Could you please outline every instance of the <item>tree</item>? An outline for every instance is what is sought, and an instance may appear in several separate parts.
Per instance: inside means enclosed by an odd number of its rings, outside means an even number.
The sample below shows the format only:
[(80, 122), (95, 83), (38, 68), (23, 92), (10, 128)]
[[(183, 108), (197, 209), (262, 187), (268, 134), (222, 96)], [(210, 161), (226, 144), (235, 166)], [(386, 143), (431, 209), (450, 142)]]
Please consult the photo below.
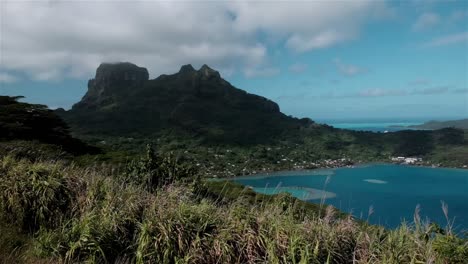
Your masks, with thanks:
[(77, 139), (73, 138), (70, 134), (68, 125), (64, 121), (45, 105), (24, 103), (18, 101), (23, 96), (0, 96), (0, 140), (36, 140), (42, 142), (61, 146), (67, 152), (74, 153), (97, 152), (97, 149), (89, 146)]
[(192, 178), (196, 175), (196, 171), (193, 168), (181, 163), (177, 157), (176, 158), (172, 152), (166, 155), (157, 155), (152, 146), (149, 143), (146, 148), (146, 153), (142, 158), (133, 160), (127, 164), (126, 168), (121, 180), (125, 183), (140, 185), (142, 185), (147, 189), (151, 191), (185, 178)]

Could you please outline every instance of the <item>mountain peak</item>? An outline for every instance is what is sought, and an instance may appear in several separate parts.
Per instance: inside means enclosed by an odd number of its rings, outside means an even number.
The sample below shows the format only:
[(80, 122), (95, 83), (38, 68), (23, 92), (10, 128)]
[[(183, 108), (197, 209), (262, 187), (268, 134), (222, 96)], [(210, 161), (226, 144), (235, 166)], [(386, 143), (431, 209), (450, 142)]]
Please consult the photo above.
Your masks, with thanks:
[(220, 75), (218, 71), (214, 70), (207, 65), (205, 64), (197, 71), (202, 74), (202, 76), (209, 78), (210, 77), (215, 77), (220, 78)]
[(97, 69), (96, 72), (95, 78), (88, 81), (88, 90), (82, 100), (73, 106), (73, 108), (80, 108), (101, 107), (105, 105), (113, 105), (115, 97), (112, 95), (119, 94), (125, 94), (134, 88), (142, 86), (144, 82), (149, 81), (149, 74), (147, 68), (141, 67), (129, 62), (118, 62), (116, 63), (101, 63)]
[(121, 78), (124, 80), (134, 80), (139, 79), (144, 80), (148, 80), (149, 76), (148, 71), (146, 68), (138, 66), (132, 63), (128, 62), (119, 62), (115, 63), (101, 63), (97, 69), (95, 79), (97, 80), (108, 77)]
[(207, 65), (208, 64), (203, 64), (200, 69), (200, 71), (207, 70), (214, 70)]
[(188, 64), (184, 65), (180, 68), (179, 73), (188, 73), (195, 72), (195, 70), (191, 64)]
[(308, 123), (283, 115), (276, 103), (261, 96), (250, 94), (233, 86), (228, 82), (222, 79), (218, 71), (211, 68), (206, 64), (196, 70), (189, 64), (182, 66), (178, 74), (164, 75), (149, 81), (147, 70), (130, 63), (119, 63), (117, 64), (101, 64), (97, 71), (96, 77), (89, 81), (88, 90), (82, 100), (73, 106), (71, 110), (62, 114), (71, 125), (90, 133), (106, 133), (115, 135), (136, 133), (149, 134), (159, 133), (168, 129), (175, 129), (198, 135), (205, 140), (212, 142), (234, 142), (238, 144), (263, 142), (286, 131)]

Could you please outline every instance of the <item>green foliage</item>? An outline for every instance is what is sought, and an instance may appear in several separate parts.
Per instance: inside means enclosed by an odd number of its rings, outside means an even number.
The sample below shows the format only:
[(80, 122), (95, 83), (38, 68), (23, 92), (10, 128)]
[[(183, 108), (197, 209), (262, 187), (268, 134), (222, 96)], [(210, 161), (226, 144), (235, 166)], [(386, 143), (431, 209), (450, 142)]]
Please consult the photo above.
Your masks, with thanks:
[(20, 256), (22, 251), (27, 247), (30, 240), (28, 236), (20, 232), (17, 227), (9, 225), (5, 223), (0, 222), (0, 263), (15, 263)]
[(146, 155), (138, 160), (134, 160), (128, 163), (122, 176), (121, 180), (126, 183), (130, 183), (139, 185), (151, 190), (170, 184), (182, 179), (191, 178), (196, 174), (195, 170), (191, 167), (180, 163), (178, 159), (171, 152), (167, 155), (163, 156), (156, 155), (151, 145), (147, 145)]
[(434, 249), (441, 257), (447, 263), (456, 264), (460, 264), (467, 263), (468, 257), (468, 239), (462, 239), (458, 237), (451, 235), (438, 235), (434, 240)]
[(441, 145), (463, 145), (466, 143), (465, 139), (465, 135), (463, 130), (452, 128), (445, 128), (438, 130), (434, 131), (434, 136), (436, 141)]
[[(40, 256), (63, 258), (69, 262), (84, 261), (92, 263), (113, 262), (120, 258), (124, 258), (126, 253), (131, 254), (131, 242), (134, 236), (138, 219), (127, 206), (115, 206), (114, 211), (104, 208), (84, 212), (80, 217), (74, 218), (56, 230), (42, 230), (37, 235), (35, 241), (36, 253)], [(119, 204), (125, 204), (121, 200)]]
[[(204, 177), (224, 178), (256, 173), (289, 170), (321, 168), (331, 166), (344, 166), (356, 163), (377, 162), (389, 162), (392, 156), (417, 156), (422, 158), (425, 165), (437, 164), (449, 167), (461, 167), (468, 164), (468, 132), (455, 129), (450, 129), (438, 131), (406, 131), (391, 133), (385, 133), (357, 132), (317, 126), (316, 127), (283, 135), (280, 140), (268, 144), (235, 146), (223, 144), (209, 145), (183, 135), (157, 134), (143, 138), (141, 135), (134, 138), (114, 137), (86, 137), (89, 142), (104, 148), (106, 153), (96, 156), (87, 156), (83, 164), (93, 164), (97, 162), (108, 162), (116, 164), (127, 163), (126, 156), (137, 156), (144, 152), (145, 143), (153, 145), (162, 153), (174, 153), (174, 157), (185, 157), (179, 162), (189, 164), (197, 167)], [(334, 165), (326, 164), (327, 159), (338, 161)], [(106, 143), (101, 145), (102, 140)]]
[(7, 157), (1, 160), (0, 167), (0, 206), (4, 220), (10, 223), (15, 224), (27, 231), (34, 231), (43, 226), (49, 228), (57, 226), (70, 209), (71, 197), (69, 185), (59, 165), (47, 165), (39, 163), (31, 164), (25, 161), (21, 161), (17, 162), (11, 158)]
[[(390, 156), (419, 156), (428, 160), (440, 153), (441, 147), (467, 147), (462, 130), (451, 128), (438, 131), (413, 131), (409, 130), (392, 133), (374, 133), (343, 130), (324, 125), (317, 124), (308, 118), (298, 119), (281, 113), (277, 104), (265, 98), (245, 92), (234, 87), (220, 77), (219, 73), (205, 66), (203, 70), (196, 71), (190, 66), (184, 66), (180, 72), (172, 75), (164, 75), (152, 80), (148, 80), (146, 70), (130, 63), (102, 64), (96, 72), (96, 78), (89, 82), (88, 93), (69, 111), (56, 111), (70, 124), (74, 131), (82, 136), (100, 138), (107, 145), (114, 145), (118, 151), (131, 149), (134, 153), (146, 143), (165, 143), (164, 147), (174, 151), (186, 149), (187, 145), (194, 146), (204, 152), (206, 148), (221, 148), (228, 149), (238, 147), (242, 149), (240, 154), (252, 154), (258, 147), (283, 148), (275, 154), (267, 153), (259, 158), (246, 156), (236, 157), (243, 160), (241, 166), (228, 171), (223, 171), (223, 176), (238, 175), (248, 171), (300, 168), (297, 162), (298, 158), (306, 167), (314, 167), (314, 160), (337, 159), (353, 157), (353, 162), (388, 161)], [(222, 163), (218, 163), (200, 153), (195, 153), (199, 159), (208, 159), (215, 171), (219, 172), (219, 167), (227, 167)], [(456, 166), (465, 165), (461, 160), (455, 160)], [(110, 144), (110, 137), (115, 144)]]
[[(219, 73), (206, 66), (198, 71), (194, 70), (191, 66), (180, 72), (172, 75), (164, 75), (149, 81), (146, 76), (141, 76), (139, 71), (147, 71), (129, 63), (113, 64), (101, 65), (97, 70), (95, 78), (88, 83), (88, 91), (81, 101), (76, 104), (70, 111), (61, 111), (57, 112), (78, 132), (84, 134), (134, 137), (136, 131), (145, 136), (161, 133), (174, 133), (183, 134), (208, 144), (247, 145), (270, 142), (287, 130), (296, 130), (314, 123), (309, 119), (300, 119), (289, 117), (281, 113), (277, 104), (267, 99), (257, 95), (249, 94), (242, 90), (236, 88), (220, 77)], [(127, 75), (139, 76), (135, 80), (128, 80)]]
[(143, 210), (146, 204), (146, 193), (140, 189), (122, 185), (109, 177), (97, 177), (93, 174), (92, 179), (88, 179), (82, 189), (78, 191), (76, 200), (74, 204), (74, 215), (55, 230), (40, 230), (35, 239), (36, 254), (40, 256), (62, 258), (69, 262), (84, 261), (93, 263), (114, 262), (133, 254), (133, 247), (132, 242), (142, 218)]
[(175, 263), (196, 262), (191, 256), (199, 258), (198, 262), (202, 261), (203, 256), (203, 252), (208, 252), (213, 247), (213, 236), (216, 232), (216, 230), (222, 223), (224, 219), (221, 218), (218, 209), (213, 204), (205, 202), (199, 204), (188, 202), (181, 203), (174, 200), (170, 205), (158, 203), (158, 198), (153, 205), (147, 210), (145, 219), (140, 226), (139, 234), (137, 238), (136, 263)]
[(73, 159), (73, 155), (64, 151), (60, 146), (49, 144), (42, 143), (34, 140), (30, 141), (22, 140), (10, 140), (8, 141), (0, 141), (0, 157), (6, 156), (10, 156), (19, 159), (26, 159), (30, 161), (51, 160), (69, 160)]
[(434, 139), (430, 131), (411, 131), (400, 131), (391, 135), (396, 138), (395, 141), (397, 142), (396, 146), (394, 150), (394, 155), (405, 156), (422, 156), (427, 154), (431, 152), (434, 148)]
[(17, 101), (20, 97), (16, 97), (0, 96), (0, 140), (35, 140), (44, 143), (53, 144), (59, 146), (69, 153), (80, 154), (90, 152), (97, 152), (97, 150), (70, 136), (68, 125), (52, 111), (43, 105), (23, 103)]
[[(239, 185), (220, 181), (199, 182), (192, 188), (186, 184), (171, 184), (163, 186), (156, 192), (148, 192), (143, 185), (125, 184), (118, 180), (120, 173), (107, 167), (82, 168), (78, 167), (62, 167), (56, 163), (18, 160), (7, 157), (1, 159), (1, 176), (9, 183), (1, 187), (15, 186), (2, 193), (1, 219), (9, 221), (14, 226), (0, 224), (0, 259), (10, 263), (270, 263), (433, 263), (465, 263), (468, 250), (468, 240), (420, 223), (411, 226), (404, 224), (393, 231), (356, 221), (351, 217), (340, 213), (332, 207), (322, 207), (300, 201), (288, 195), (282, 194), (273, 196), (258, 194)], [(25, 220), (24, 212), (37, 217), (34, 233), (19, 228)], [(60, 202), (57, 197), (64, 198), (63, 193), (68, 193), (63, 211), (56, 210)], [(8, 196), (15, 200), (21, 196), (28, 202), (9, 203)], [(61, 221), (47, 221), (40, 213), (47, 212), (50, 219), (61, 219)], [(45, 182), (53, 182), (51, 189), (44, 189)], [(39, 195), (31, 195), (30, 190), (38, 190)], [(16, 215), (20, 217), (17, 222), (9, 215)], [(39, 206), (32, 206), (37, 199)], [(11, 207), (4, 211), (5, 206)]]
[[(455, 166), (467, 164), (467, 144), (468, 132), (450, 128), (437, 131), (404, 131), (386, 134), (340, 130), (324, 125), (318, 125), (307, 119), (298, 120), (281, 114), (276, 104), (258, 96), (248, 94), (231, 86), (212, 70), (205, 74), (186, 67), (180, 74), (149, 81), (144, 69), (137, 70), (142, 74), (135, 82), (117, 76), (115, 85), (97, 78), (90, 82), (90, 92), (71, 112), (49, 110), (44, 106), (18, 102), (19, 97), (0, 97), (0, 234), (0, 262), (133, 263), (439, 263), (465, 263), (468, 258), (468, 240), (443, 229), (418, 223), (413, 226), (405, 224), (393, 231), (357, 221), (333, 208), (301, 201), (287, 194), (264, 195), (232, 182), (202, 180), (198, 171), (209, 177), (224, 177), (266, 171), (322, 167), (325, 159), (342, 160), (337, 165), (348, 165), (348, 158), (356, 162), (386, 160), (392, 155), (417, 156)], [(68, 158), (67, 153), (79, 154), (89, 152), (90, 148), (70, 135), (67, 126), (56, 114), (63, 116), (81, 133), (95, 133), (85, 138), (108, 151), (97, 156), (87, 155), (75, 159), (82, 167), (42, 161)], [(155, 144), (163, 155), (157, 154), (149, 144), (144, 156), (126, 163), (125, 168), (113, 165), (100, 165), (100, 162), (125, 163), (129, 153), (139, 156), (145, 143)], [(112, 65), (104, 65), (106, 77), (112, 75)], [(119, 65), (118, 72), (126, 73), (130, 64)], [(107, 90), (106, 84), (116, 88), (116, 92)]]
[(462, 119), (460, 120), (440, 121), (430, 121), (420, 125), (411, 126), (412, 128), (421, 129), (435, 129), (452, 128), (456, 128), (468, 130), (468, 119)]

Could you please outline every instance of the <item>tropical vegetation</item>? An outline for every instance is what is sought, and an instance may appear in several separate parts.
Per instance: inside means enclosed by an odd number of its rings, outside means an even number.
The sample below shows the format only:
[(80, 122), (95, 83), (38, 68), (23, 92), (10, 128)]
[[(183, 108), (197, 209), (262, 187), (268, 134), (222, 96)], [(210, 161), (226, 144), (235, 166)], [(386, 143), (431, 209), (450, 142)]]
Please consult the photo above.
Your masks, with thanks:
[(313, 123), (276, 135), (273, 140), (253, 142), (235, 141), (229, 143), (206, 140), (207, 134), (200, 138), (181, 129), (163, 130), (153, 134), (123, 136), (73, 133), (55, 112), (43, 106), (19, 102), (20, 97), (0, 97), (0, 234), (0, 263), (7, 263), (444, 263), (465, 263), (468, 258), (468, 240), (467, 235), (453, 232), (451, 219), (447, 218), (447, 225), (442, 227), (421, 220), (417, 207), (413, 221), (392, 230), (369, 224), (322, 203), (318, 204), (307, 203), (285, 194), (269, 196), (257, 193), (246, 187), (230, 182), (212, 179), (252, 173), (285, 169), (306, 169), (327, 166), (342, 166), (360, 162), (386, 160), (395, 155), (419, 156), (449, 166), (460, 166), (467, 163), (467, 131), (451, 128), (434, 131), (407, 131), (385, 134), (347, 131)]
[[(452, 233), (450, 223), (442, 228), (420, 220), (417, 209), (413, 223), (404, 223), (394, 230), (366, 224), (323, 204), (315, 205), (303, 202), (285, 194), (271, 196), (256, 194), (247, 188), (231, 183), (205, 181), (196, 176), (195, 170), (188, 173), (185, 167), (175, 162), (164, 162), (169, 157), (155, 156), (150, 150), (147, 156), (130, 164), (122, 171), (117, 171), (108, 166), (81, 167), (56, 161), (31, 161), (5, 156), (0, 161), (0, 198), (1, 218), (0, 260), (5, 263), (465, 263), (468, 258), (468, 239)], [(135, 175), (140, 175), (142, 179), (158, 179), (151, 189)], [(167, 178), (159, 172), (180, 171), (179, 177)]]

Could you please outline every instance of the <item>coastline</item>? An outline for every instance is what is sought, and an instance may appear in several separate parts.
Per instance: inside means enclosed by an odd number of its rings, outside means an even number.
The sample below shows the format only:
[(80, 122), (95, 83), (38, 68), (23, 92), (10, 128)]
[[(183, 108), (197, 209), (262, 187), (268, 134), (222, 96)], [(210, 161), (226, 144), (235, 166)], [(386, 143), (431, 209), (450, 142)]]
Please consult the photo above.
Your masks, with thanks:
[(263, 187), (257, 188), (259, 187), (245, 186), (256, 192), (269, 195), (275, 195), (286, 192), (299, 199), (305, 201), (317, 200), (322, 199), (328, 199), (336, 197), (338, 194), (331, 192), (314, 188), (304, 187), (299, 186), (271, 187)]
[[(226, 177), (218, 178), (215, 177), (207, 178), (209, 180), (233, 180), (241, 178), (250, 179), (262, 178), (280, 176), (311, 176), (315, 175), (320, 176), (331, 176), (335, 173), (332, 172), (337, 169), (354, 168), (361, 168), (369, 166), (378, 165), (395, 165), (409, 167), (421, 167), (431, 169), (447, 169), (454, 170), (467, 171), (468, 168), (458, 167), (452, 167), (436, 165), (420, 164), (406, 164), (397, 162), (387, 161), (373, 161), (369, 162), (362, 162), (354, 163), (351, 165), (347, 165), (330, 167), (320, 167), (307, 169), (303, 168), (291, 169), (284, 169), (268, 171), (264, 171), (230, 177)], [(320, 172), (326, 172), (322, 174)]]
[(354, 163), (351, 165), (347, 165), (330, 167), (305, 168), (272, 170), (268, 171), (263, 171), (247, 174), (230, 177), (216, 178), (217, 177), (207, 178), (210, 180), (233, 180), (241, 178), (247, 178), (252, 179), (256, 177), (262, 178), (266, 177), (277, 176), (285, 176), (284, 173), (287, 173), (289, 177), (289, 175), (300, 176), (304, 173), (310, 173), (312, 174), (302, 175), (303, 176), (310, 176), (314, 174), (318, 176), (324, 176), (333, 175), (333, 173), (323, 174), (317, 174), (321, 171), (327, 172), (328, 171), (333, 171), (337, 169), (350, 168), (355, 168), (368, 166), (382, 164), (390, 164), (383, 162), (363, 162), (359, 163)]

